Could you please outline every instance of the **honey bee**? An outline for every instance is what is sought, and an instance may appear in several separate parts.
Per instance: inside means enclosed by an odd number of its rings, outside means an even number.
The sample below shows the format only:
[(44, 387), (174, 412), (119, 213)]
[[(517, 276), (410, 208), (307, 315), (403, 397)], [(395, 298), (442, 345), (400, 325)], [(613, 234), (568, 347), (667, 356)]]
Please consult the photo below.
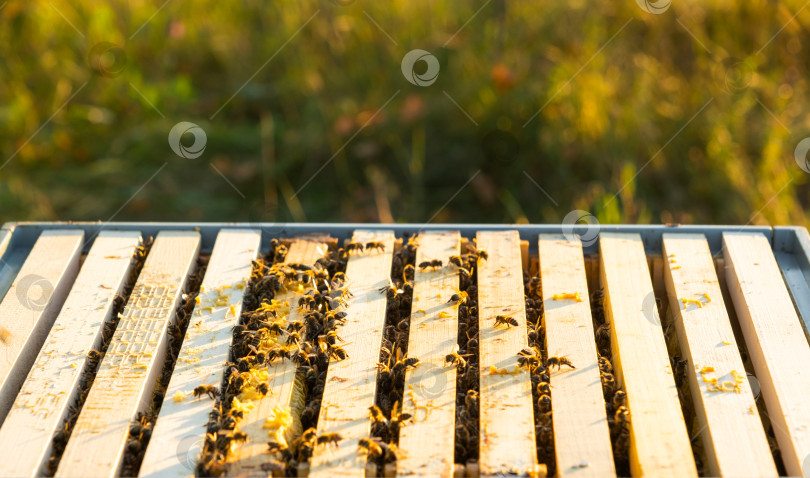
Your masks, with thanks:
[(484, 260), (488, 260), (488, 254), (486, 251), (482, 250), (476, 250), (475, 253), (476, 259), (479, 260), (483, 259)]
[(461, 257), (457, 255), (453, 255), (449, 257), (448, 263), (454, 265), (459, 268), (463, 267), (463, 263)]
[(540, 277), (534, 277), (530, 279), (527, 285), (527, 296), (539, 296), (541, 285), (541, 281)]
[(626, 397), (626, 393), (622, 390), (617, 390), (614, 395), (612, 401), (614, 408), (618, 411), (625, 403)]
[(375, 242), (368, 242), (365, 246), (366, 251), (371, 251), (372, 249), (377, 250), (381, 252), (385, 252), (385, 246), (382, 242), (378, 242), (374, 241)]
[(336, 446), (344, 438), (338, 433), (325, 433), (317, 437), (316, 441), (317, 445), (332, 444)]
[(558, 370), (564, 365), (568, 366), (573, 369), (576, 368), (569, 359), (564, 356), (551, 356), (546, 360), (544, 365), (550, 369), (555, 366), (556, 366)]
[(544, 394), (549, 395), (550, 395), (550, 384), (547, 382), (539, 382), (536, 387), (537, 393), (540, 395)]
[(267, 395), (270, 391), (269, 385), (265, 382), (263, 382), (258, 385), (257, 390), (263, 395)]
[(499, 315), (495, 317), (495, 322), (494, 326), (496, 327), (500, 325), (504, 325), (508, 328), (510, 326), (517, 326), (519, 325), (516, 319), (512, 318), (511, 316), (505, 315)]
[(330, 346), (328, 350), (329, 357), (333, 359), (340, 360), (344, 360), (348, 358), (348, 354), (342, 347), (336, 346)]
[(375, 423), (380, 422), (387, 422), (387, 419), (380, 408), (376, 405), (369, 406), (369, 412), (371, 420)]
[(360, 452), (368, 455), (371, 460), (375, 459), (382, 455), (383, 451), (382, 447), (375, 441), (367, 438), (363, 438), (358, 441), (358, 448)]
[(460, 291), (452, 295), (448, 302), (457, 303), (461, 302), (462, 303), (466, 302), (468, 298), (468, 293), (464, 291)]
[(546, 413), (552, 410), (551, 409), (552, 401), (550, 395), (544, 394), (539, 396), (537, 402), (538, 408), (541, 413)]
[(414, 279), (415, 269), (413, 265), (409, 264), (403, 268), (403, 281), (406, 282), (413, 281)]
[(441, 268), (443, 264), (441, 260), (437, 259), (432, 259), (434, 260), (420, 262), (419, 266), (420, 270), (424, 270), (428, 268), (430, 268), (434, 270)]
[(527, 348), (522, 350), (518, 354), (518, 365), (525, 368), (532, 369), (540, 364), (540, 358), (536, 350), (532, 348)]
[(363, 252), (364, 248), (363, 244), (355, 242), (349, 242), (344, 245), (346, 251), (350, 253), (355, 252)]
[(196, 387), (193, 391), (193, 395), (195, 398), (200, 397), (204, 395), (208, 395), (212, 400), (219, 396), (219, 392), (218, 388), (213, 385), (207, 385), (203, 384)]
[(466, 367), (467, 362), (463, 357), (468, 357), (472, 354), (466, 354), (462, 355), (458, 353), (459, 347), (457, 343), (454, 347), (453, 351), (445, 356), (445, 364), (454, 364), (458, 367), (462, 369)]

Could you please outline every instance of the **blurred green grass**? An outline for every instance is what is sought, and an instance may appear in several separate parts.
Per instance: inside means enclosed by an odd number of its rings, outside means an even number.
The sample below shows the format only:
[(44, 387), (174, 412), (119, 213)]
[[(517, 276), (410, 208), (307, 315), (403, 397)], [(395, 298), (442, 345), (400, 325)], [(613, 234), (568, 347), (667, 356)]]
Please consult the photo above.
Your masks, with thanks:
[[(0, 221), (21, 220), (357, 221), (558, 222), (572, 209), (590, 210), (602, 222), (656, 223), (809, 224), (803, 208), (810, 200), (807, 176), (794, 161), (794, 147), (810, 133), (807, 48), (810, 12), (801, 1), (677, 2), (660, 16), (646, 13), (633, 2), (473, 2), (258, 1), (229, 2), (195, 1), (32, 2), (9, 0), (0, 10), (0, 166)], [(407, 83), (399, 67), (404, 54), (419, 47), (437, 56), (442, 67), (436, 83), (424, 88)], [(167, 134), (180, 121), (196, 122), (207, 134), (207, 148), (199, 159), (181, 159), (168, 147)], [(513, 141), (514, 156), (488, 156), (493, 136)]]

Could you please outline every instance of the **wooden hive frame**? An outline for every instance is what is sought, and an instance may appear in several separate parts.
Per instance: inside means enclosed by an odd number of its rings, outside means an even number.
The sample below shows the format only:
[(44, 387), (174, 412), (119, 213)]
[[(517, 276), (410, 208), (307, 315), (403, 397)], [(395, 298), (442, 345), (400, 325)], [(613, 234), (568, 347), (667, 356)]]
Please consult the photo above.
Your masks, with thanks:
[[(54, 437), (77, 404), (78, 378), (89, 350), (98, 345), (100, 329), (109, 320), (113, 296), (124, 289), (139, 237), (159, 237), (134, 285), (139, 300), (129, 303), (71, 433), (56, 476), (92, 474), (115, 476), (120, 472), (130, 420), (148, 407), (167, 353), (166, 331), (184, 294), (201, 294), (166, 391), (140, 470), (143, 476), (190, 476), (214, 401), (189, 396), (196, 383), (221, 383), (232, 336), (250, 280), (251, 262), (263, 254), (272, 238), (281, 238), (290, 249), (287, 262), (311, 264), (346, 241), (385, 243), (379, 251), (349, 256), (347, 273), (353, 297), (344, 304), (348, 319), (337, 331), (349, 357), (329, 363), (315, 434), (340, 433), (338, 444), (315, 446), (310, 459), (298, 464), (299, 476), (493, 476), (505, 473), (541, 477), (549, 464), (557, 475), (607, 476), (622, 470), (612, 459), (617, 418), (610, 414), (598, 377), (596, 326), (587, 299), (602, 288), (616, 384), (627, 393), (629, 472), (634, 475), (696, 476), (698, 468), (715, 476), (801, 474), (810, 466), (810, 382), (806, 368), (810, 360), (810, 236), (802, 227), (582, 226), (572, 232), (559, 226), (254, 224), (248, 225), (9, 223), (0, 228), (0, 322), (5, 359), (0, 394), (0, 447), (14, 452), (14, 459), (0, 465), (0, 474), (36, 476), (44, 471)], [(416, 270), (408, 355), (419, 356), (419, 364), (406, 372), (403, 411), (415, 417), (400, 429), (397, 461), (378, 471), (356, 444), (370, 437), (369, 406), (374, 403), (378, 355), (385, 325), (385, 292), (393, 256), (404, 233), (417, 234), (416, 261), (444, 259), (442, 268)], [(459, 325), (449, 298), (458, 288), (458, 272), (446, 260), (465, 251), (464, 240), (473, 241), (490, 256), (477, 262), (479, 353), (480, 446), (477, 463), (453, 463), (456, 368), (445, 363), (445, 356), (454, 350)], [(551, 357), (567, 357), (573, 367), (548, 367), (555, 453), (549, 462), (537, 463), (536, 377), (517, 365), (517, 352), (528, 347), (522, 269), (542, 279), (544, 345), (540, 363)], [(296, 364), (284, 359), (268, 366), (271, 394), (255, 402), (238, 424), (248, 440), (233, 447), (226, 472), (235, 476), (267, 476), (265, 418), (278, 406), (295, 409)], [(211, 256), (200, 291), (186, 289), (199, 255)], [(53, 413), (42, 413), (37, 391), (58, 370), (59, 381), (49, 387)], [(45, 279), (45, 293), (26, 305), (29, 276)], [(296, 300), (306, 289), (290, 293), (288, 321), (300, 318)], [(519, 326), (495, 327), (497, 315), (513, 318)], [(775, 462), (767, 447), (769, 436), (781, 451)], [(12, 320), (22, 309), (34, 319), (23, 323)], [(138, 355), (133, 363), (119, 358), (116, 351)], [(294, 423), (288, 433), (291, 439), (303, 433)], [(597, 227), (599, 241), (579, 241), (590, 236)], [(746, 372), (759, 378), (751, 389)], [(21, 434), (37, 440), (15, 440)]]

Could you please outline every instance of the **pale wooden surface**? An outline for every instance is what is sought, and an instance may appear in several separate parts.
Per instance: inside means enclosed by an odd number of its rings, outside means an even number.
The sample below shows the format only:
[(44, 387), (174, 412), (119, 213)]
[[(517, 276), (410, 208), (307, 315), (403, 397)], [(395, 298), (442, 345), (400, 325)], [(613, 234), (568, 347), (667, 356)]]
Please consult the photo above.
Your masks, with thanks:
[(199, 233), (191, 231), (163, 231), (158, 234), (121, 317), (80, 414), (56, 472), (56, 476), (95, 477), (114, 477), (119, 473), (129, 429), (138, 412), (146, 411), (151, 404), (154, 387), (163, 367), (168, 344), (167, 325), (175, 320), (176, 312), (190, 274), (195, 268), (200, 245)]
[[(193, 476), (196, 457), (187, 455), (200, 448), (192, 446), (204, 440), (206, 431), (205, 425), (213, 408), (213, 401), (207, 397), (194, 398), (192, 394), (195, 387), (202, 384), (220, 385), (233, 336), (233, 326), (237, 324), (242, 310), (242, 301), (251, 272), (251, 262), (257, 258), (261, 237), (259, 231), (228, 229), (222, 229), (219, 233), (201, 286), (200, 299), (191, 318), (161, 409), (139, 472), (139, 476), (164, 477)], [(175, 396), (186, 397), (176, 402)]]
[(799, 318), (795, 310), (768, 241), (764, 235), (757, 233), (723, 233), (727, 282), (754, 369), (761, 386), (761, 391), (787, 473), (793, 476), (801, 476), (803, 464), (810, 455), (810, 407), (807, 402), (810, 395), (810, 350)]
[(0, 330), (6, 337), (0, 344), (0, 423), (4, 419), (34, 362), (78, 272), (84, 234), (81, 230), (45, 230), (39, 237), (0, 305)]
[(53, 435), (63, 427), (69, 407), (75, 403), (88, 352), (100, 345), (103, 326), (110, 319), (115, 296), (124, 290), (133, 262), (133, 254), (140, 241), (139, 232), (124, 232), (102, 231), (95, 240), (76, 280), (5, 421), (0, 429), (0, 447), (6, 459), (0, 462), (0, 476), (36, 476), (45, 473), (45, 466), (50, 455)]
[(400, 452), (396, 463), (398, 475), (416, 475), (442, 477), (451, 477), (454, 471), (455, 399), (457, 371), (455, 366), (445, 364), (445, 356), (453, 350), (458, 341), (458, 321), (457, 306), (447, 302), (460, 286), (456, 268), (447, 265), (449, 256), (459, 254), (460, 234), (456, 231), (432, 231), (419, 234), (416, 264), (434, 259), (441, 259), (445, 266), (437, 271), (416, 269), (409, 338), (408, 356), (421, 359), (421, 365), (406, 372), (403, 413), (413, 414), (414, 419), (401, 429), (399, 444)]
[(376, 388), (377, 370), (386, 312), (386, 293), (379, 290), (389, 284), (394, 244), (394, 235), (392, 231), (355, 231), (352, 241), (365, 244), (370, 241), (382, 242), (385, 246), (385, 252), (371, 251), (352, 255), (349, 260), (346, 273), (353, 298), (348, 302), (346, 323), (337, 329), (338, 336), (346, 342), (340, 344), (348, 354), (348, 358), (341, 361), (330, 361), (317, 426), (318, 434), (329, 433), (339, 433), (343, 438), (337, 446), (317, 446), (311, 459), (309, 477), (327, 478), (333, 476), (364, 477), (366, 473), (366, 455), (358, 453), (358, 439), (370, 437), (369, 407), (374, 403)]
[[(529, 371), (521, 368), (516, 370), (517, 353), (528, 346), (528, 331), (526, 326), (525, 297), (523, 288), (521, 242), (517, 231), (477, 232), (477, 247), (487, 252), (489, 259), (478, 261), (478, 277), (480, 400), (480, 459), (479, 463), (480, 473), (486, 476), (512, 473), (525, 474), (533, 470), (537, 464), (533, 410), (531, 378)], [(496, 315), (508, 315), (517, 320), (518, 326), (495, 326)], [(490, 374), (490, 366), (516, 373), (504, 374)]]
[(651, 300), (653, 288), (641, 238), (639, 234), (600, 233), (601, 282), (605, 293), (605, 315), (611, 326), (611, 342), (616, 380), (626, 392), (631, 421), (630, 465), (632, 476), (696, 476), (697, 472), (673, 377), (665, 341), (655, 301)]
[[(228, 473), (233, 475), (246, 476), (267, 475), (261, 469), (261, 465), (268, 461), (267, 444), (269, 440), (268, 429), (264, 428), (266, 418), (270, 416), (276, 406), (291, 408), (291, 402), (295, 385), (297, 365), (291, 360), (281, 358), (268, 366), (270, 393), (261, 399), (253, 401), (254, 408), (243, 416), (237, 427), (249, 437), (245, 443), (236, 446), (229, 460), (230, 463)], [(312, 265), (325, 254), (328, 248), (327, 239), (322, 237), (318, 239), (301, 237), (293, 239), (284, 262)], [(277, 295), (276, 299), (282, 302), (289, 301), (290, 310), (287, 321), (303, 320), (305, 312), (298, 308), (298, 299), (302, 294), (294, 292), (286, 292)], [(300, 423), (296, 422), (294, 426), (300, 429)]]
[[(663, 234), (663, 263), (666, 267), (664, 278), (682, 355), (689, 363), (687, 374), (706, 455), (709, 473), (713, 476), (778, 476), (749, 382), (746, 378), (739, 381), (740, 393), (716, 391), (717, 387), (703, 380), (716, 378), (719, 383), (736, 381), (732, 371), (745, 378), (746, 372), (736, 343), (707, 241), (702, 234)], [(701, 304), (681, 302), (682, 298), (699, 300)], [(705, 367), (712, 367), (716, 372), (699, 373)]]
[[(542, 234), (539, 240), (539, 258), (544, 308), (544, 322), (548, 356), (566, 356), (577, 369), (571, 369), (565, 366), (549, 373), (553, 413), (553, 425), (557, 471), (557, 476), (598, 477), (616, 475), (600, 374), (581, 243), (577, 235), (570, 239), (562, 235)], [(582, 302), (571, 299), (552, 299), (556, 295), (580, 293)], [(581, 463), (589, 463), (585, 468)]]

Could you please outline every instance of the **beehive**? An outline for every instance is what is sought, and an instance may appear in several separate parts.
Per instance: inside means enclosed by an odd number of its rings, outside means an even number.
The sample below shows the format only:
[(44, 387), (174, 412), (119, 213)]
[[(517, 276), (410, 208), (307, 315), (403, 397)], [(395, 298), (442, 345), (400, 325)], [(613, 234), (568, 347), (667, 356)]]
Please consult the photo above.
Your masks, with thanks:
[[(639, 476), (799, 476), (810, 471), (810, 349), (806, 333), (810, 310), (810, 237), (803, 228), (656, 226), (474, 226), (274, 224), (93, 224), (17, 223), (0, 229), (0, 476), (116, 476), (182, 476), (221, 472), (230, 476), (284, 474), (319, 476), (476, 476), (480, 475)], [(271, 277), (282, 269), (289, 272), (277, 287)]]

